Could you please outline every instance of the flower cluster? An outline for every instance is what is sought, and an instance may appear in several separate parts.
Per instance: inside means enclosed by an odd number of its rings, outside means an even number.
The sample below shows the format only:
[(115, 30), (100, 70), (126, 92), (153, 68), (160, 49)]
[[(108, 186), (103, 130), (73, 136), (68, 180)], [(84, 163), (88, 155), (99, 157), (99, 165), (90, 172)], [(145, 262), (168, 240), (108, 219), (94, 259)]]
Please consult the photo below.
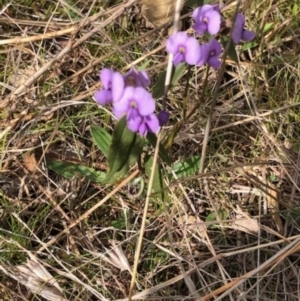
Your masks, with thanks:
[[(190, 65), (196, 65), (201, 66), (208, 64), (216, 70), (222, 64), (218, 58), (222, 52), (221, 44), (214, 38), (207, 43), (201, 45), (195, 37), (190, 37), (184, 32), (177, 32), (169, 37), (166, 43), (166, 51), (174, 55), (173, 62), (176, 67), (180, 62), (185, 62)], [(195, 9), (192, 16), (194, 21), (193, 28), (198, 35), (202, 35), (208, 33), (211, 35), (215, 35), (220, 32), (221, 24), (221, 20), (220, 5), (204, 5)], [(245, 18), (243, 14), (239, 13), (237, 16), (232, 33), (231, 37), (234, 43), (237, 44), (242, 40), (247, 42), (252, 40), (256, 35), (252, 32), (244, 29), (245, 23)]]
[[(165, 110), (155, 115), (156, 103), (152, 96), (147, 90), (150, 85), (150, 79), (145, 71), (140, 71), (130, 70), (127, 74), (123, 75), (105, 67), (100, 73), (100, 79), (104, 88), (96, 92), (94, 98), (99, 105), (103, 105), (112, 104), (113, 112), (117, 118), (122, 118), (125, 114), (127, 121), (127, 125), (130, 130), (138, 133), (143, 136), (146, 136), (148, 132), (157, 133), (161, 127), (168, 121), (169, 115)], [(180, 62), (185, 62), (190, 65), (195, 65), (202, 66), (207, 64), (216, 69), (220, 67), (221, 63), (219, 57), (222, 52), (221, 44), (213, 37), (208, 43), (200, 44), (196, 38), (188, 36), (187, 33), (180, 31), (170, 36), (166, 43), (166, 51), (173, 54), (173, 63), (176, 67)], [(221, 28), (222, 19), (219, 5), (204, 5), (194, 10), (192, 17), (194, 21), (193, 28), (198, 35), (202, 35), (206, 33), (213, 35), (218, 34)], [(239, 13), (236, 18), (236, 21), (232, 30), (232, 41), (237, 45), (241, 40), (250, 41), (256, 37), (254, 33), (245, 29), (245, 16)]]
[(113, 107), (113, 112), (116, 117), (120, 118), (126, 115), (127, 125), (130, 130), (144, 136), (149, 132), (157, 133), (162, 125), (166, 123), (168, 119), (168, 115), (167, 112), (161, 112), (157, 115), (154, 114), (156, 105), (156, 103), (152, 96), (146, 89), (150, 84), (150, 79), (145, 71), (136, 72), (135, 70), (130, 70), (127, 74), (123, 75), (106, 68), (104, 68), (100, 73), (100, 79), (103, 85), (104, 89), (96, 92), (94, 98), (99, 105), (105, 105), (111, 103)]

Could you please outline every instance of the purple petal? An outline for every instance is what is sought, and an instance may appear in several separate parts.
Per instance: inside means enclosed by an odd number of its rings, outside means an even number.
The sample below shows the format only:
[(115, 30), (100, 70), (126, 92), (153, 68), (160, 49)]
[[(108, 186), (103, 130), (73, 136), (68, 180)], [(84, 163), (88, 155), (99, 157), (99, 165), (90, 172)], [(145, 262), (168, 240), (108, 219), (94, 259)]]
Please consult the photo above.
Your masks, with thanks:
[(207, 5), (203, 5), (200, 10), (198, 16), (203, 19), (203, 18), (207, 17), (208, 14), (213, 10), (214, 10), (214, 6), (213, 5), (205, 4)]
[(135, 119), (139, 117), (140, 117), (140, 116), (139, 112), (137, 108), (131, 107), (129, 105), (129, 108), (127, 112), (127, 120), (130, 120)]
[(131, 69), (128, 73), (124, 75), (124, 79), (125, 83), (126, 86), (130, 86), (130, 85), (135, 87), (140, 86), (145, 88), (149, 86), (150, 84), (150, 80), (146, 72), (144, 71), (140, 71), (136, 72), (135, 70)]
[(106, 89), (98, 91), (94, 94), (94, 97), (96, 101), (99, 105), (105, 105), (112, 101), (112, 92), (109, 90)]
[(160, 111), (157, 115), (157, 116), (159, 123), (160, 126), (163, 126), (168, 122), (170, 115), (167, 111), (161, 110), (163, 111)]
[(188, 38), (188, 39), (185, 44), (186, 48), (185, 55), (185, 61), (190, 65), (196, 65), (200, 58), (200, 47), (199, 42), (194, 38), (192, 37)]
[(221, 8), (225, 7), (223, 6), (225, 5), (215, 4), (211, 6), (213, 7), (213, 9), (219, 13), (221, 13)]
[(150, 86), (151, 82), (151, 81), (146, 71), (140, 71), (139, 74), (140, 79), (143, 87), (146, 88)]
[(150, 93), (145, 90), (145, 89), (141, 87), (137, 87), (136, 89), (135, 87), (134, 98), (138, 107), (138, 111), (141, 116), (146, 116), (152, 114), (154, 112), (156, 104)]
[(217, 57), (213, 56), (208, 59), (208, 64), (215, 69), (215, 70), (219, 68), (221, 64), (221, 62)]
[(243, 14), (239, 13), (237, 15), (235, 24), (236, 24), (240, 27), (244, 27), (245, 23), (245, 16)]
[(255, 33), (251, 31), (245, 30), (244, 30), (242, 34), (241, 39), (246, 42), (248, 42), (254, 39), (255, 37)]
[(113, 107), (113, 112), (114, 116), (118, 119), (120, 119), (125, 115), (127, 114), (127, 110), (126, 112), (119, 110), (118, 109), (118, 108)]
[(153, 114), (148, 116), (147, 115), (144, 119), (145, 124), (146, 123), (148, 130), (154, 133), (157, 133), (159, 131), (160, 127), (159, 121), (157, 117)]
[(178, 32), (170, 36), (167, 40), (166, 44), (166, 48), (167, 52), (174, 54), (176, 54), (180, 45), (184, 45), (188, 38), (188, 35), (184, 32), (180, 31), (182, 32)]
[(202, 66), (204, 66), (207, 62), (209, 55), (210, 49), (209, 44), (204, 44), (200, 46), (200, 58), (198, 62), (197, 61), (197, 65)]
[(111, 89), (111, 85), (112, 77), (114, 72), (111, 70), (107, 68), (105, 68), (101, 70), (100, 75), (100, 79), (105, 89)]
[(118, 102), (122, 97), (124, 92), (125, 84), (124, 80), (121, 74), (117, 72), (114, 72), (112, 76), (112, 81), (111, 85), (113, 102)]
[(193, 12), (192, 17), (195, 22), (198, 22), (199, 20), (199, 16), (201, 13), (201, 8), (203, 7), (200, 7), (196, 8)]
[(173, 63), (175, 67), (176, 66), (180, 63), (184, 61), (184, 56), (183, 54), (178, 52), (178, 53), (175, 54), (173, 59)]
[(198, 22), (193, 25), (193, 29), (200, 35), (201, 35), (205, 32), (207, 31), (207, 24), (203, 22)]
[(133, 119), (127, 120), (127, 125), (129, 129), (133, 132), (138, 132), (140, 126), (142, 122), (142, 117), (138, 117)]
[(221, 44), (215, 39), (211, 39), (209, 43), (210, 51), (210, 52), (212, 51), (214, 52), (214, 56), (219, 56), (221, 54), (222, 50)]
[(139, 128), (139, 134), (144, 137), (147, 135), (148, 131), (146, 124), (142, 122)]
[(207, 15), (208, 21), (207, 25), (208, 29), (208, 32), (212, 35), (214, 35), (218, 33), (220, 29), (221, 19), (220, 13), (213, 9), (212, 10), (212, 11), (208, 13), (208, 17)]
[(232, 33), (232, 39), (235, 44), (239, 44), (240, 40), (241, 40), (242, 34), (244, 30), (243, 28), (245, 23), (245, 18), (243, 14), (238, 13), (236, 19)]
[(124, 76), (125, 87), (126, 86), (136, 86), (136, 80), (137, 76), (136, 72), (132, 69), (130, 69), (129, 72), (127, 72)]
[(130, 107), (130, 102), (133, 98), (134, 92), (134, 87), (129, 86), (124, 89), (124, 93), (122, 98), (117, 102), (114, 102), (114, 107), (113, 111), (116, 117), (119, 118), (125, 114), (127, 114), (128, 110)]

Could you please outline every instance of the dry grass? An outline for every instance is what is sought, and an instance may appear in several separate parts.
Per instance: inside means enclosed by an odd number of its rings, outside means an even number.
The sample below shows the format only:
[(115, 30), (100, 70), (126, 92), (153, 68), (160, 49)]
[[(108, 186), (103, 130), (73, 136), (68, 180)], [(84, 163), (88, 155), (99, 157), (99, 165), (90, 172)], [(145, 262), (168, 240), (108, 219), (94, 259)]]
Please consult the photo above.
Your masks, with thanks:
[[(50, 158), (65, 162), (82, 163), (100, 170), (107, 170), (105, 158), (94, 146), (89, 129), (91, 125), (101, 125), (111, 131), (114, 122), (106, 109), (98, 109), (91, 96), (100, 86), (97, 73), (105, 66), (124, 71), (132, 66), (145, 67), (154, 83), (167, 64), (164, 42), (167, 34), (167, 24), (155, 29), (146, 28), (135, 1), (84, 1), (42, 1), (22, 0), (10, 2), (0, 1), (0, 81), (1, 87), (0, 138), (0, 300), (127, 300), (139, 231), (142, 222), (144, 195), (134, 199), (129, 193), (127, 183), (138, 174), (136, 170), (118, 186), (103, 187), (79, 178), (67, 180), (47, 168), (46, 161)], [(188, 97), (184, 97), (185, 77), (169, 93), (167, 105), (172, 114), (171, 122), (162, 131), (163, 141), (167, 141), (173, 162), (201, 154), (204, 131), (209, 112), (213, 109), (203, 173), (177, 180), (166, 179), (167, 198), (165, 202), (153, 197), (149, 206), (133, 300), (300, 300), (299, 257), (300, 243), (299, 226), (300, 208), (299, 204), (300, 72), (300, 30), (298, 1), (245, 1), (240, 10), (246, 13), (249, 27), (257, 33), (256, 43), (247, 49), (238, 46), (240, 66), (228, 58), (215, 106), (211, 102), (218, 74), (210, 72), (205, 93), (202, 98), (205, 71), (199, 69), (192, 73)], [(173, 142), (168, 139), (181, 120), (186, 120)], [(231, 17), (237, 2), (230, 1), (224, 15)]]

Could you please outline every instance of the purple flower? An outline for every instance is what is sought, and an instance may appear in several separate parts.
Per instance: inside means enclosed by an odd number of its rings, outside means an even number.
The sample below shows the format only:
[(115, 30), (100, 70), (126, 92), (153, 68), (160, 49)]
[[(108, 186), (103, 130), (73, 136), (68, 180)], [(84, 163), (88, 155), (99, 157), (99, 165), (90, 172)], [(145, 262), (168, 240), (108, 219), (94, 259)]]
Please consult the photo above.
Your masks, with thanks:
[(221, 62), (218, 58), (220, 55), (222, 51), (221, 44), (215, 39), (211, 39), (209, 43), (208, 42), (209, 48), (209, 53), (207, 63), (212, 67), (215, 69), (217, 69), (220, 67), (221, 63)]
[(139, 86), (145, 88), (149, 87), (151, 82), (146, 72), (144, 71), (140, 71), (136, 72), (135, 70), (131, 69), (129, 72), (124, 75), (125, 86), (132, 86), (137, 87)]
[(212, 67), (215, 69), (219, 68), (221, 64), (221, 62), (218, 58), (220, 55), (222, 51), (221, 44), (215, 39), (211, 39), (208, 44), (204, 44), (200, 46), (201, 50), (201, 57), (199, 61), (198, 60), (198, 65), (201, 66), (205, 65), (207, 63)]
[(245, 17), (243, 14), (239, 13), (238, 12), (232, 33), (232, 39), (235, 44), (239, 44), (241, 40), (248, 42), (249, 41), (253, 40), (255, 37), (255, 33), (251, 31), (244, 29), (245, 23)]
[(156, 106), (155, 102), (150, 93), (141, 87), (135, 87), (129, 86), (125, 88), (123, 96), (119, 101), (114, 104), (113, 112), (117, 118), (121, 118), (125, 114), (127, 114), (127, 121), (134, 119), (138, 117), (144, 117), (153, 114)]
[(100, 90), (95, 93), (94, 97), (97, 103), (101, 105), (105, 105), (111, 102), (116, 102), (121, 99), (122, 96), (124, 91), (124, 80), (121, 74), (117, 72), (115, 72), (107, 68), (104, 68), (100, 73), (100, 79), (103, 85), (104, 89)]
[(194, 26), (193, 27), (197, 33), (201, 35), (207, 31), (212, 35), (219, 33), (221, 21), (221, 16), (219, 10), (219, 6), (213, 5), (204, 5), (204, 6), (196, 8), (193, 13), (193, 18), (195, 22)]
[(155, 114), (151, 114), (143, 117), (141, 116), (127, 120), (127, 124), (129, 129), (134, 132), (138, 132), (142, 136), (146, 136), (148, 132), (151, 132), (156, 133), (159, 131), (160, 127), (159, 121), (156, 115)]
[(191, 37), (189, 37), (186, 33), (181, 31), (174, 34), (169, 37), (166, 43), (166, 48), (167, 52), (171, 53), (174, 55), (173, 62), (175, 66), (184, 61), (188, 64), (191, 65), (195, 65), (199, 59), (200, 57), (200, 46), (198, 42), (195, 38)]
[(168, 122), (170, 115), (167, 111), (161, 110), (163, 111), (161, 111), (157, 114), (158, 122), (159, 120), (159, 125), (162, 126), (166, 124)]

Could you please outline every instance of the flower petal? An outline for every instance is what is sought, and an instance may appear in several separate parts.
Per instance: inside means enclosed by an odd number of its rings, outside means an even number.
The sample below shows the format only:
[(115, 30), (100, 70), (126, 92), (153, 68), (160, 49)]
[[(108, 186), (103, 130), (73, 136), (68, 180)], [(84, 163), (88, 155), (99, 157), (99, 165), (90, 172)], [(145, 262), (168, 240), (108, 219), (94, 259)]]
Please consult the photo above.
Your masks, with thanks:
[(199, 42), (194, 38), (192, 37), (188, 38), (188, 39), (185, 44), (186, 48), (185, 55), (185, 61), (190, 65), (196, 65), (200, 58), (200, 47)]
[(105, 105), (112, 101), (112, 94), (110, 90), (104, 89), (105, 90), (100, 90), (95, 93), (94, 96), (96, 102), (100, 105)]
[(215, 70), (219, 68), (221, 64), (221, 62), (217, 57), (213, 56), (214, 57), (210, 57), (208, 60), (208, 64), (215, 69)]
[(118, 72), (114, 72), (112, 76), (112, 81), (111, 85), (113, 102), (118, 102), (122, 97), (124, 92), (125, 84), (123, 76), (119, 73)]
[(170, 115), (167, 111), (163, 110), (161, 111), (157, 114), (157, 116), (159, 123), (160, 126), (163, 126), (168, 122)]
[(152, 97), (150, 93), (145, 90), (145, 89), (141, 87), (137, 87), (136, 89), (135, 87), (134, 98), (138, 107), (138, 111), (141, 116), (146, 116), (152, 114), (153, 114), (156, 105), (155, 101)]
[(210, 51), (210, 52), (212, 51), (214, 52), (214, 56), (216, 56), (216, 57), (220, 55), (222, 51), (222, 48), (220, 43), (215, 39), (211, 39), (209, 43)]
[(175, 55), (178, 51), (178, 49), (180, 45), (184, 45), (186, 41), (188, 38), (187, 34), (184, 32), (180, 31), (172, 35), (167, 39), (166, 44), (166, 48), (167, 52), (171, 53)]
[(127, 120), (127, 125), (129, 129), (133, 132), (138, 132), (140, 126), (142, 122), (142, 117), (138, 117), (133, 119)]
[(137, 108), (134, 108), (129, 106), (129, 108), (127, 112), (127, 120), (135, 119), (139, 117), (140, 117), (140, 115)]
[(117, 119), (121, 119), (123, 116), (127, 114), (127, 111), (118, 110), (118, 108), (113, 107), (113, 111), (112, 109), (114, 115)]
[(193, 12), (192, 17), (195, 22), (198, 22), (200, 20), (201, 12), (201, 8), (203, 7), (200, 7), (196, 8)]
[(244, 29), (243, 29), (245, 22), (245, 18), (243, 14), (239, 13), (238, 12), (236, 19), (232, 33), (232, 39), (235, 44), (239, 44), (240, 40), (241, 40), (242, 34)]
[(147, 135), (148, 131), (147, 127), (145, 123), (141, 123), (140, 127), (139, 128), (139, 134), (144, 137)]
[(111, 70), (107, 68), (105, 68), (101, 70), (100, 75), (100, 79), (105, 89), (111, 89), (111, 85), (112, 77), (114, 72)]
[(241, 39), (246, 42), (248, 42), (254, 39), (255, 37), (255, 33), (251, 31), (245, 30), (244, 30), (242, 34)]
[(128, 110), (130, 106), (130, 102), (133, 98), (134, 92), (134, 87), (130, 86), (124, 89), (124, 93), (122, 97), (118, 102), (114, 102), (114, 107), (113, 111), (116, 117), (119, 118), (125, 114), (127, 114)]
[(207, 44), (200, 45), (200, 57), (197, 63), (198, 66), (204, 66), (207, 62), (209, 55), (210, 49), (209, 44), (205, 43)]
[(193, 25), (193, 29), (200, 35), (201, 35), (205, 32), (207, 31), (207, 24), (203, 22), (198, 22)]
[(146, 71), (136, 71), (132, 69), (129, 72), (124, 75), (124, 77), (125, 85), (128, 86), (130, 85), (135, 87), (140, 86), (145, 88), (149, 86), (150, 85), (150, 81), (149, 76), (148, 76)]
[(157, 117), (153, 113), (152, 115), (146, 116), (144, 119), (144, 121), (147, 126), (148, 130), (154, 133), (157, 133), (159, 131), (160, 127), (159, 121)]
[(151, 81), (146, 71), (139, 71), (141, 72), (137, 72), (139, 73), (139, 77), (141, 81), (142, 86), (145, 88), (149, 87), (151, 83)]
[(178, 53), (175, 54), (173, 58), (173, 62), (174, 66), (176, 66), (180, 63), (184, 61), (184, 56), (183, 54), (178, 52)]
[(210, 34), (213, 35), (217, 34), (219, 32), (221, 23), (221, 17), (219, 12), (213, 9), (209, 13), (207, 17), (208, 17), (207, 29)]

